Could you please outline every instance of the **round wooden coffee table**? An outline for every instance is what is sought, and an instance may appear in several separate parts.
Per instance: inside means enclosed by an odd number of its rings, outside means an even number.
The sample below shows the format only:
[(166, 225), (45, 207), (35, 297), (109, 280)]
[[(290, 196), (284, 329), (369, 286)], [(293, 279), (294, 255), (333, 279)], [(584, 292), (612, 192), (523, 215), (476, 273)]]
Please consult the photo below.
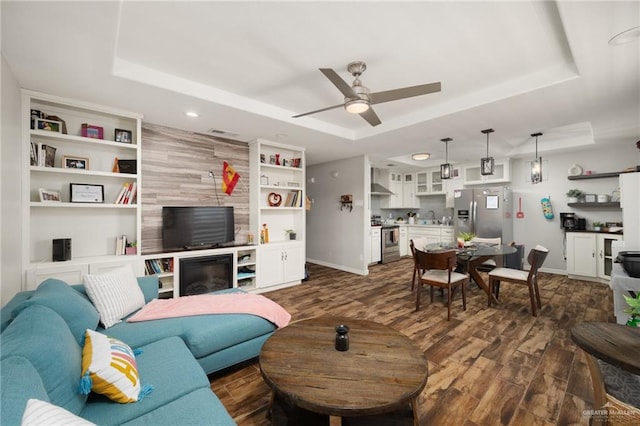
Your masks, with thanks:
[[(428, 365), (423, 351), (407, 336), (387, 326), (370, 321), (341, 317), (318, 317), (293, 323), (273, 333), (262, 347), (259, 360), (262, 376), (276, 396), (298, 407), (323, 415), (347, 417), (377, 415), (397, 410), (411, 405), (414, 423), (418, 424), (418, 417), (416, 399), (427, 383)], [(335, 327), (340, 324), (349, 325), (349, 351), (337, 351), (334, 347), (336, 333)]]

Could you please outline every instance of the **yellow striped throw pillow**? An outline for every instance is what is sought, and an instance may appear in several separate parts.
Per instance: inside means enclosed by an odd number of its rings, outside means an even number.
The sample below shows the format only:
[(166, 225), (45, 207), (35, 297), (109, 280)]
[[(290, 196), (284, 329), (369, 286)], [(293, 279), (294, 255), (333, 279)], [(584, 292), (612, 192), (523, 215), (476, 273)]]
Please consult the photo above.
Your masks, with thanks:
[(109, 337), (88, 328), (85, 333), (85, 342), (82, 357), (82, 377), (80, 383), (80, 393), (87, 394), (91, 391), (101, 394), (118, 403), (129, 403), (138, 401), (153, 390), (152, 385), (141, 386), (134, 351), (125, 343), (117, 339)]

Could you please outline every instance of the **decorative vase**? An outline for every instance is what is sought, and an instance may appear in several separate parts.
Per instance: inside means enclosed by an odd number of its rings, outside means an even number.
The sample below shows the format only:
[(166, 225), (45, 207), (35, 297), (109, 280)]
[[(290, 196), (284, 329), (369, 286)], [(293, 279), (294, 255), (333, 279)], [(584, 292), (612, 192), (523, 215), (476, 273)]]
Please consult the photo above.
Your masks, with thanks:
[(567, 203), (576, 203), (578, 202), (578, 198), (576, 197), (567, 197)]

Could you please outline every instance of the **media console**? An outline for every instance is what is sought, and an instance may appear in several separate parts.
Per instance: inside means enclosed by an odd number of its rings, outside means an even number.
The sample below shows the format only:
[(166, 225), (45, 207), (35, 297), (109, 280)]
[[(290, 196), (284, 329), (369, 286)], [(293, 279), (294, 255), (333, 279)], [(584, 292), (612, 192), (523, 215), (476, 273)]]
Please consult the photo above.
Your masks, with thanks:
[[(256, 272), (258, 247), (254, 245), (242, 245), (210, 249), (183, 250), (174, 252), (164, 252), (142, 255), (146, 275), (158, 275), (160, 283), (160, 297), (165, 298), (177, 297), (207, 291), (198, 291), (197, 287), (203, 289), (212, 286), (211, 291), (223, 288), (240, 288), (249, 291), (257, 289), (257, 276)], [(194, 267), (201, 268), (201, 272), (193, 271)], [(183, 268), (190, 268), (192, 271), (184, 271)], [(184, 284), (183, 280), (190, 281)]]

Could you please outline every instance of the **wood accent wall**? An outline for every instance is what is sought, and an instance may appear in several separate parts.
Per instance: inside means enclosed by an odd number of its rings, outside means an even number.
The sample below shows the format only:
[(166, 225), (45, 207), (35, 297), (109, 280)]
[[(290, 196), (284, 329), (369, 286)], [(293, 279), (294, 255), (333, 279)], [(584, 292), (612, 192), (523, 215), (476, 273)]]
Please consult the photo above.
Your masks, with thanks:
[[(151, 124), (143, 123), (141, 153), (142, 190), (139, 198), (142, 204), (142, 241), (140, 247), (142, 255), (162, 251), (162, 206), (233, 206), (235, 216), (236, 242), (245, 242), (249, 226), (249, 149), (246, 143)], [(231, 196), (221, 191), (223, 161), (227, 161), (241, 176)], [(214, 172), (215, 180), (209, 176), (210, 169)]]

